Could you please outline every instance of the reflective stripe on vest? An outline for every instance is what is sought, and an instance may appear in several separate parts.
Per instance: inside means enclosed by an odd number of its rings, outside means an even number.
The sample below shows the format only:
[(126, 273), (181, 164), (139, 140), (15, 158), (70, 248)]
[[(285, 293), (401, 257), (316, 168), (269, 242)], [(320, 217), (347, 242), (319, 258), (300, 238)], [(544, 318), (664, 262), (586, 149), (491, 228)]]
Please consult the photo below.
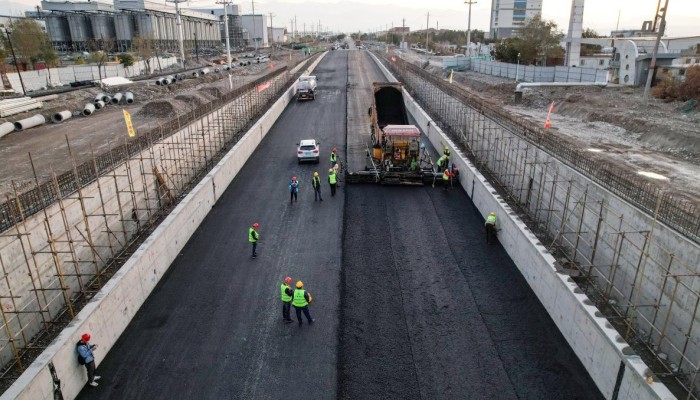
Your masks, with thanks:
[(296, 307), (305, 307), (309, 304), (308, 303), (305, 298), (305, 290), (301, 289), (295, 289), (294, 292), (292, 305)]
[(316, 187), (320, 187), (321, 184), (320, 177), (316, 176), (313, 179), (313, 186)]
[(489, 215), (487, 218), (485, 223), (488, 224), (495, 225), (496, 223), (496, 216), (494, 215)]
[(332, 152), (330, 157), (330, 161), (332, 162), (336, 162), (336, 153)]
[(281, 287), (281, 300), (286, 303), (291, 301), (293, 297), (286, 294), (286, 290), (288, 287), (284, 284), (282, 284)]
[[(258, 239), (255, 236), (254, 238), (253, 232), (255, 232), (254, 228), (250, 227), (252, 228), (249, 228), (249, 242), (257, 242)], [(259, 235), (258, 236), (259, 238)]]
[(330, 184), (336, 184), (336, 177), (335, 173), (331, 173), (330, 175), (329, 173), (329, 180)]

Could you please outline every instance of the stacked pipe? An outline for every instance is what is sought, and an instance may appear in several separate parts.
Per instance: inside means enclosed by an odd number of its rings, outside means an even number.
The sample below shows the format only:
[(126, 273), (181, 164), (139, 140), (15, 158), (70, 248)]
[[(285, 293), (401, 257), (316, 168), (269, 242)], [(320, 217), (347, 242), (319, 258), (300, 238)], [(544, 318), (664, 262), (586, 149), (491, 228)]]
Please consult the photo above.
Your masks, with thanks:
[(43, 103), (34, 99), (27, 97), (20, 98), (4, 100), (0, 101), (0, 117), (4, 117), (16, 114), (38, 108), (42, 107)]
[(101, 100), (94, 102), (94, 105), (97, 110), (101, 109), (105, 106), (105, 102), (104, 102)]

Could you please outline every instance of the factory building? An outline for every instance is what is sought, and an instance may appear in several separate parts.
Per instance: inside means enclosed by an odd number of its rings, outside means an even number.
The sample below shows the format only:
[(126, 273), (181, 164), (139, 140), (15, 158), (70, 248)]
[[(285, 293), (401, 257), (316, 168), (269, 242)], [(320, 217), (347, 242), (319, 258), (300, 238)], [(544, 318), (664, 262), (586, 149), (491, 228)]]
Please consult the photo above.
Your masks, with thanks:
[[(240, 14), (238, 5), (229, 4), (227, 7), (228, 23), (228, 33), (230, 44), (232, 48), (244, 48), (246, 45), (242, 24), (242, 19)], [(196, 11), (216, 16), (219, 22), (219, 28), (221, 37), (221, 41), (225, 44), (226, 37), (223, 7), (217, 8), (196, 9)]]
[(542, 0), (493, 0), (491, 7), (490, 27), (489, 34), (491, 39), (501, 39), (516, 36), (519, 28), (525, 25), (526, 21), (541, 13), (542, 9)]
[(248, 47), (260, 48), (267, 47), (269, 44), (267, 24), (267, 16), (260, 14), (248, 14), (246, 15), (242, 15), (242, 24), (244, 31), (244, 38), (247, 42)]
[[(111, 4), (89, 1), (57, 1), (43, 0), (41, 12), (26, 12), (27, 16), (45, 21), (47, 32), (56, 51), (91, 51), (97, 49), (105, 49), (116, 52), (130, 50), (135, 36), (153, 41), (153, 47), (157, 52), (176, 51), (178, 47), (178, 36), (175, 7), (169, 4), (162, 4), (144, 0), (116, 0)], [(182, 29), (185, 49), (190, 50), (199, 47), (217, 47), (220, 42), (219, 21), (216, 16), (187, 9), (181, 9)]]

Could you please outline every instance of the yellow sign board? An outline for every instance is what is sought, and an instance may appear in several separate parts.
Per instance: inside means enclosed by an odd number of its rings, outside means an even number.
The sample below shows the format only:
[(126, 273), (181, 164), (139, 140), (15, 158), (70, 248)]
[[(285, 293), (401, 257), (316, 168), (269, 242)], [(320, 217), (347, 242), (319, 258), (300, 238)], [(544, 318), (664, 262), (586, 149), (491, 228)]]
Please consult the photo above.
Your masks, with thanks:
[(125, 110), (123, 110), (124, 118), (128, 132), (129, 136), (131, 137), (135, 137), (136, 135), (135, 131), (133, 127), (130, 113), (129, 113)]

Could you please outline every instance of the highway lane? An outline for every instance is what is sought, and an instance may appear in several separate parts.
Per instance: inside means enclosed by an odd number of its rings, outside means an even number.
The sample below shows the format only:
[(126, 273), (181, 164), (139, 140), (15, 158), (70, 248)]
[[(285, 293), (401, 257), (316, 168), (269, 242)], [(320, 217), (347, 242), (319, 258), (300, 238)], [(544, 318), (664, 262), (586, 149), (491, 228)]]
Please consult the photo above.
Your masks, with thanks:
[[(339, 349), (339, 397), (345, 399), (372, 398), (431, 399), (441, 398), (498, 399), (596, 399), (601, 397), (593, 382), (501, 245), (486, 246), (482, 220), (464, 190), (456, 188), (446, 193), (439, 187), (385, 187), (373, 185), (354, 185), (347, 188), (344, 227), (341, 321)], [(349, 83), (384, 80), (363, 51), (361, 56), (350, 57)], [(350, 90), (349, 111), (367, 109), (354, 105), (354, 101), (366, 101), (366, 94)], [(349, 143), (355, 141), (349, 131)]]
[[(329, 52), (316, 69), (320, 91), (313, 102), (292, 102), (188, 243), (112, 350), (97, 368), (102, 377), (98, 388), (87, 387), (81, 392), (80, 399), (235, 398), (277, 399), (288, 396), (292, 384), (308, 398), (334, 398), (337, 386), (336, 365), (343, 194), (331, 198), (327, 185), (323, 187), (324, 202), (313, 202), (312, 173), (317, 169), (325, 180), (328, 165), (329, 149), (336, 146), (343, 155), (345, 150), (345, 118), (346, 52)], [(315, 299), (310, 308), (317, 321), (314, 325), (283, 324), (278, 288), (286, 275), (302, 280)], [(295, 143), (304, 138), (315, 138), (323, 144), (321, 165), (297, 165)], [(261, 236), (258, 259), (252, 260), (246, 231), (253, 222), (260, 222)], [(298, 204), (289, 205), (288, 180), (296, 175), (302, 183)]]

